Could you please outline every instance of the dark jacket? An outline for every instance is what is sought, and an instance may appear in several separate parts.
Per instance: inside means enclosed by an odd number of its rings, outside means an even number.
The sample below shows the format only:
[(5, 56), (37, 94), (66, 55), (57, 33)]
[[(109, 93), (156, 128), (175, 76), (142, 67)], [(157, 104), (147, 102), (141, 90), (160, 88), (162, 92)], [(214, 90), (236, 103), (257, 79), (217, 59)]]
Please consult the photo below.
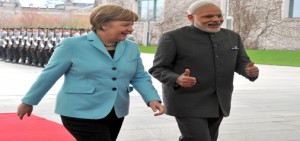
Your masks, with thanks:
[[(162, 83), (163, 95), (164, 103), (166, 107), (166, 114), (179, 117), (215, 117), (219, 115), (220, 109), (222, 110), (224, 116), (228, 116), (230, 112), (231, 102), (233, 87), (234, 72), (244, 76), (253, 82), (257, 78), (248, 78), (245, 73), (245, 67), (250, 61), (250, 60), (245, 51), (244, 47), (238, 34), (232, 31), (226, 29), (222, 29), (216, 33), (208, 33), (200, 30), (193, 26), (187, 26), (176, 30), (165, 33), (161, 38), (155, 56), (153, 66), (149, 71), (152, 75)], [(190, 76), (196, 77), (197, 81), (196, 85), (191, 88), (183, 88), (179, 86), (176, 86), (176, 80), (186, 69), (190, 69), (191, 72)]]

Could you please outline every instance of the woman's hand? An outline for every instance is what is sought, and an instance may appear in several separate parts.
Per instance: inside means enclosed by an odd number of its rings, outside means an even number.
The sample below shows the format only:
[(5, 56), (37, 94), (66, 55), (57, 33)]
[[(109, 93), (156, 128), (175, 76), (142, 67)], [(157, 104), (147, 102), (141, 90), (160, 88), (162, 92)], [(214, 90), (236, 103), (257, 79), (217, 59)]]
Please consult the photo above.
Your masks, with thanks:
[(31, 105), (26, 104), (22, 102), (18, 107), (17, 112), (18, 117), (22, 120), (25, 114), (27, 114), (27, 115), (29, 118), (33, 110), (33, 106)]
[(154, 116), (158, 116), (164, 114), (164, 106), (158, 101), (150, 101), (149, 104), (149, 108), (150, 106), (153, 111), (154, 112), (155, 112)]

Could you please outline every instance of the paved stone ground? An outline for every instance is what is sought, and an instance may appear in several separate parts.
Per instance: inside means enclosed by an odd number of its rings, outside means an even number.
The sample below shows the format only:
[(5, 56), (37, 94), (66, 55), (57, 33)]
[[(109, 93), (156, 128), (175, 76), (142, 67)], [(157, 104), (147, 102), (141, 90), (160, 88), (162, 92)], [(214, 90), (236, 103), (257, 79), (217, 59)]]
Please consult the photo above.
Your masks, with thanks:
[[(223, 120), (220, 130), (219, 141), (300, 141), (300, 67), (286, 67), (280, 66), (258, 65), (260, 69), (260, 77), (257, 81), (253, 83), (238, 75), (235, 76), (235, 88), (233, 96), (231, 115)], [(126, 117), (118, 139), (118, 141), (176, 141), (180, 133), (175, 122), (174, 118), (166, 115), (154, 117), (152, 112), (144, 103), (136, 91), (131, 94), (131, 103), (130, 114)], [(33, 67), (24, 65), (0, 62), (0, 113), (16, 112), (17, 107), (22, 97), (26, 92), (42, 70), (42, 68)], [(33, 114), (56, 122), (61, 123), (59, 116), (53, 113), (56, 94), (63, 80), (61, 78), (44, 98), (37, 107), (35, 105)], [(147, 70), (152, 65), (153, 55), (147, 54), (142, 54), (143, 61)], [(153, 79), (154, 85), (161, 95), (160, 83)], [(31, 120), (26, 117), (25, 120)]]

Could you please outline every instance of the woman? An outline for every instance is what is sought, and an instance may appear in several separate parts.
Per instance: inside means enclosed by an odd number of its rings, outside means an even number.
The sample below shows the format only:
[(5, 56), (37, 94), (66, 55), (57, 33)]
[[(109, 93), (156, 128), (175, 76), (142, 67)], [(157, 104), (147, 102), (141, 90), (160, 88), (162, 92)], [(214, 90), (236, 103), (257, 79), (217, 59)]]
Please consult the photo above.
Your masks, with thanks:
[(160, 102), (160, 98), (152, 84), (150, 75), (144, 69), (136, 43), (125, 39), (127, 35), (133, 31), (132, 25), (139, 17), (133, 12), (116, 5), (107, 5), (96, 7), (92, 12), (90, 16), (90, 21), (93, 31), (86, 35), (64, 39), (61, 43), (55, 50), (48, 64), (36, 81), (22, 100), (18, 108), (18, 115), (21, 120), (26, 113), (29, 117), (35, 104), (36, 106), (42, 98), (59, 78), (64, 75), (64, 83), (57, 96), (55, 112), (61, 116), (62, 122), (66, 129), (75, 137), (77, 141), (115, 141), (121, 128), (124, 117), (128, 114), (129, 102), (129, 93), (133, 89), (128, 85), (130, 84), (140, 93), (144, 100), (152, 109), (155, 113), (155, 116), (163, 114), (164, 109)]

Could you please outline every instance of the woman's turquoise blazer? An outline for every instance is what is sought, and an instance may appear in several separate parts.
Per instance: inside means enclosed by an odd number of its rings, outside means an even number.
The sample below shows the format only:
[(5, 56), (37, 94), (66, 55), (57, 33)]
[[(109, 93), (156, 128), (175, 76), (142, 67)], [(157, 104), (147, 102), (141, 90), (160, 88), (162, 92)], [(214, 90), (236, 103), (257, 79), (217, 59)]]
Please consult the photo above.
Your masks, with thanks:
[(64, 75), (64, 81), (62, 86), (57, 95), (56, 102), (55, 112), (60, 115), (78, 118), (93, 119), (100, 119), (106, 116), (112, 109), (114, 106), (117, 117), (123, 117), (127, 115), (129, 110), (129, 94), (132, 90), (131, 84), (140, 94), (145, 102), (147, 103), (154, 100), (161, 101), (156, 89), (153, 87), (150, 75), (145, 71), (140, 57), (140, 53), (136, 43), (126, 40), (118, 42), (115, 52), (114, 57), (112, 58), (95, 32), (90, 32), (89, 34), (81, 36), (64, 39), (58, 47), (56, 48), (47, 65), (27, 93), (22, 100), (24, 103), (32, 105), (37, 105), (47, 92), (62, 75)]

